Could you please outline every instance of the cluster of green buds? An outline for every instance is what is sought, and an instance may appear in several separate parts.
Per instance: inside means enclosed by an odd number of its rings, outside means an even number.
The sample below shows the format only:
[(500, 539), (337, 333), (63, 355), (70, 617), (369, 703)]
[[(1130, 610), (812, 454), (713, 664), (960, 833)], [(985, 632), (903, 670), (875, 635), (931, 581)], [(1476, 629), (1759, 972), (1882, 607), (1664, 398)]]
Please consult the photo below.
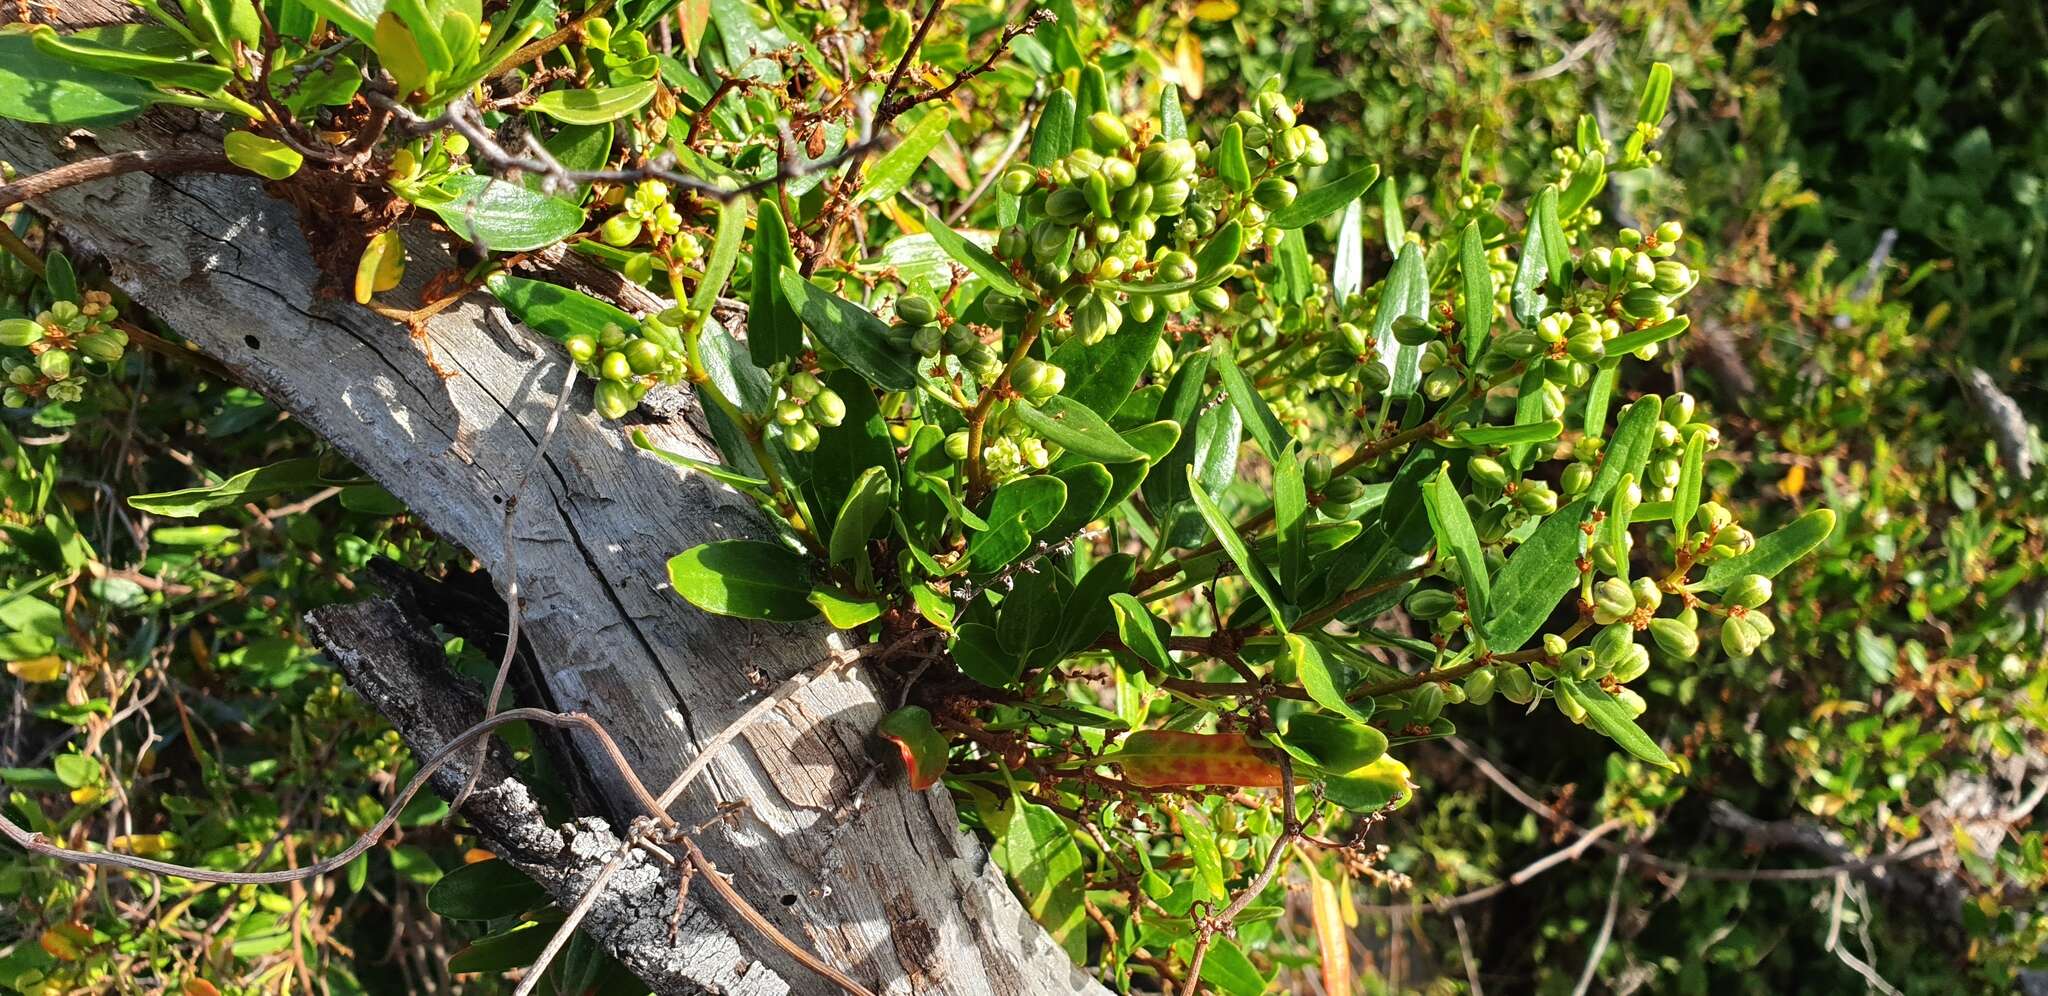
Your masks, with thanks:
[(781, 428), (783, 441), (793, 452), (805, 452), (816, 448), (820, 438), (820, 427), (835, 427), (844, 420), (847, 410), (845, 399), (823, 384), (812, 371), (798, 369), (787, 376), (778, 387), (778, 398), (773, 409), (774, 419)]
[(947, 322), (935, 304), (922, 295), (905, 293), (894, 301), (895, 322), (888, 333), (891, 346), (927, 360), (935, 360), (949, 354), (975, 382), (984, 386), (993, 383), (1003, 367), (1001, 354), (966, 323)]
[(623, 188), (614, 188), (605, 199), (619, 208), (618, 212), (607, 219), (600, 228), (600, 235), (604, 242), (615, 247), (624, 247), (639, 241), (645, 233), (657, 237), (675, 237), (682, 229), (682, 217), (671, 202), (667, 186), (658, 180), (645, 180), (635, 185), (629, 193)]
[(28, 356), (11, 355), (0, 358), (0, 369), (5, 375), (4, 405), (9, 408), (23, 408), (39, 402), (74, 403), (82, 399), (92, 370), (108, 371), (124, 357), (129, 336), (113, 324), (120, 315), (106, 291), (85, 291), (82, 303), (59, 300), (33, 318), (0, 319), (0, 345), (27, 350)]
[(601, 334), (576, 333), (563, 340), (567, 352), (586, 374), (596, 379), (595, 408), (607, 419), (623, 418), (655, 385), (678, 382), (688, 375), (688, 359), (680, 328), (689, 318), (680, 308), (641, 318), (638, 333), (608, 325)]

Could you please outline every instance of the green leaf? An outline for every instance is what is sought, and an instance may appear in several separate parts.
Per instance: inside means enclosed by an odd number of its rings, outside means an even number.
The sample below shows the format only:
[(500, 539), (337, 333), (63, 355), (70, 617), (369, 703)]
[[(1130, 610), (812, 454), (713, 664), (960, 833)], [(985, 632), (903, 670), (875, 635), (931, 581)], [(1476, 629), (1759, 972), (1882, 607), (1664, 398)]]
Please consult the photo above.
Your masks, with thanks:
[(984, 623), (970, 622), (957, 626), (950, 651), (961, 672), (976, 681), (993, 688), (1003, 688), (1014, 682), (1021, 673), (1023, 662), (1020, 658), (1003, 650), (994, 628)]
[(1397, 180), (1391, 177), (1388, 183), (1379, 185), (1381, 204), (1384, 242), (1389, 248), (1403, 246), (1406, 241), (1406, 231), (1401, 206)]
[(0, 116), (34, 124), (76, 126), (114, 125), (137, 116), (159, 96), (153, 88), (133, 78), (90, 68), (41, 51), (25, 34), (0, 34)]
[(1026, 292), (1002, 263), (984, 249), (955, 232), (936, 216), (927, 211), (924, 218), (927, 231), (946, 253), (966, 267), (996, 291), (1011, 297), (1022, 297)]
[(1276, 626), (1291, 621), (1282, 609), (1283, 603), (1276, 595), (1274, 582), (1265, 565), (1255, 557), (1231, 524), (1228, 517), (1202, 488), (1196, 468), (1190, 467), (1187, 472), (1190, 494), (1202, 519), (1238, 568), (1247, 582), (1271, 613)]
[(1027, 476), (996, 488), (985, 517), (991, 527), (970, 537), (967, 554), (975, 573), (992, 573), (1006, 567), (1029, 547), (1032, 536), (1056, 519), (1065, 504), (1066, 487), (1063, 481), (1051, 476)]
[(1484, 239), (1476, 220), (1467, 225), (1461, 235), (1459, 249), (1459, 266), (1462, 290), (1460, 317), (1467, 362), (1474, 362), (1482, 355), (1490, 337), (1494, 311), (1493, 276), (1485, 254)]
[(532, 922), (523, 922), (506, 931), (479, 938), (448, 957), (448, 968), (452, 973), (497, 973), (531, 965), (546, 946), (555, 929)]
[(1162, 139), (1169, 141), (1185, 138), (1187, 132), (1184, 114), (1180, 101), (1180, 91), (1176, 83), (1168, 82), (1162, 86), (1159, 96), (1159, 115)]
[(1136, 559), (1128, 554), (1119, 553), (1107, 556), (1095, 562), (1067, 596), (1058, 628), (1058, 635), (1051, 647), (1060, 655), (1072, 654), (1092, 645), (1096, 639), (1116, 625), (1116, 616), (1111, 600), (1115, 595), (1127, 593), (1136, 575)]
[(890, 198), (905, 187), (945, 134), (951, 120), (950, 109), (938, 105), (923, 115), (895, 147), (869, 165), (865, 174), (865, 181), (859, 199), (866, 202), (879, 202)]
[(1717, 593), (1745, 576), (1753, 574), (1770, 578), (1804, 557), (1828, 538), (1835, 526), (1836, 512), (1823, 508), (1808, 512), (1792, 522), (1759, 539), (1749, 552), (1712, 564), (1701, 581), (1690, 587)]
[(486, 251), (524, 251), (550, 246), (577, 232), (584, 224), (584, 212), (576, 202), (489, 177), (471, 174), (449, 177), (439, 185), (439, 195), (420, 203), (436, 214), (454, 234)]
[(698, 546), (668, 560), (670, 582), (679, 595), (697, 607), (719, 615), (790, 622), (816, 617), (818, 610), (809, 600), (813, 567), (812, 560), (776, 544), (747, 540), (724, 540)]
[(1680, 335), (1689, 328), (1690, 318), (1680, 315), (1650, 328), (1623, 333), (1608, 341), (1606, 346), (1607, 354), (1602, 363), (1607, 366), (1618, 364), (1622, 358), (1646, 346), (1662, 342)]
[(1305, 478), (1298, 454), (1298, 447), (1290, 445), (1274, 460), (1272, 490), (1276, 542), (1279, 552), (1279, 578), (1283, 589), (1292, 597), (1297, 597), (1303, 586), (1308, 557), (1306, 546), (1306, 525), (1308, 506)]
[(60, 34), (47, 26), (37, 26), (30, 36), (35, 47), (45, 54), (88, 68), (129, 76), (160, 86), (181, 88), (204, 94), (216, 94), (234, 77), (228, 68), (209, 62), (196, 62), (176, 57), (143, 51), (127, 50), (96, 44), (84, 38)]
[(906, 767), (909, 785), (913, 790), (922, 791), (937, 783), (948, 765), (949, 743), (937, 730), (928, 711), (919, 706), (906, 706), (886, 716), (878, 727), (878, 733), (898, 746)]
[(1224, 129), (1210, 160), (1214, 165), (1218, 177), (1234, 191), (1241, 194), (1251, 189), (1251, 177), (1243, 140), (1243, 127), (1235, 122), (1230, 122)]
[(1064, 396), (1054, 396), (1038, 407), (1020, 401), (1012, 408), (1018, 419), (1036, 434), (1078, 456), (1107, 463), (1117, 463), (1141, 460), (1145, 457), (1117, 434), (1102, 417), (1086, 406)]
[(1012, 800), (1015, 810), (997, 840), (992, 857), (1012, 880), (1031, 917), (1046, 928), (1077, 963), (1085, 962), (1087, 933), (1084, 928), (1085, 864), (1075, 841), (1075, 832), (1050, 808), (1017, 797)]
[(1054, 543), (1063, 542), (1081, 532), (1087, 524), (1102, 515), (1114, 484), (1114, 477), (1102, 463), (1084, 462), (1058, 469), (1054, 475), (1067, 486), (1066, 498), (1059, 515), (1037, 532), (1037, 538)]
[(746, 475), (725, 466), (704, 461), (655, 446), (643, 430), (635, 428), (630, 436), (635, 447), (653, 454), (668, 462), (692, 471), (703, 474), (743, 492), (750, 492), (758, 497), (766, 497), (769, 485), (766, 480)]
[(449, 872), (433, 885), (426, 897), (427, 907), (436, 914), (460, 920), (492, 920), (529, 911), (547, 904), (548, 896), (545, 890), (509, 862), (494, 859), (465, 864)]
[(1048, 98), (1033, 132), (1029, 161), (1035, 167), (1048, 167), (1073, 150), (1073, 131), (1076, 115), (1075, 97), (1072, 91), (1062, 88), (1053, 92)]
[(1543, 626), (1560, 599), (1579, 579), (1577, 561), (1581, 554), (1584, 535), (1580, 528), (1594, 504), (1584, 498), (1545, 518), (1531, 535), (1520, 545), (1492, 581), (1493, 607), (1485, 628), (1493, 653), (1508, 653), (1520, 649)]
[(1368, 722), (1370, 716), (1346, 700), (1343, 689), (1338, 686), (1320, 649), (1310, 639), (1288, 632), (1285, 636), (1286, 650), (1295, 666), (1303, 688), (1318, 705), (1360, 724)]
[(1390, 374), (1389, 395), (1409, 396), (1414, 394), (1420, 382), (1419, 366), (1423, 347), (1401, 345), (1394, 336), (1393, 327), (1398, 319), (1405, 317), (1429, 321), (1428, 279), (1424, 254), (1419, 246), (1410, 244), (1403, 247), (1385, 281), (1375, 314), (1373, 334), (1381, 364), (1387, 367)]
[(697, 312), (708, 314), (723, 290), (735, 267), (744, 235), (747, 212), (745, 198), (736, 198), (720, 203), (713, 247), (705, 267), (703, 276), (692, 293), (690, 307)]
[(1217, 987), (1229, 996), (1261, 996), (1269, 991), (1268, 982), (1235, 941), (1227, 937), (1217, 937), (1212, 942), (1201, 967), (1201, 980)]
[(1554, 217), (1557, 194), (1555, 186), (1544, 188), (1532, 204), (1528, 214), (1524, 239), (1517, 261), (1517, 267), (1510, 291), (1510, 310), (1523, 329), (1532, 329), (1550, 306), (1545, 290), (1550, 277), (1551, 250), (1546, 241), (1548, 233), (1541, 220), (1547, 210)]
[(1147, 369), (1164, 326), (1164, 316), (1162, 312), (1145, 323), (1126, 322), (1119, 331), (1091, 346), (1083, 344), (1079, 336), (1071, 336), (1052, 353), (1048, 361), (1066, 370), (1067, 384), (1062, 394), (1109, 420), (1128, 398)]
[(1611, 739), (1630, 754), (1646, 762), (1675, 771), (1678, 766), (1635, 724), (1626, 707), (1597, 684), (1579, 682), (1560, 676), (1554, 681), (1557, 692), (1585, 710), (1588, 724)]
[(385, 0), (297, 0), (302, 4), (337, 27), (365, 43), (375, 45), (375, 22), (385, 9)]
[(1455, 430), (1452, 437), (1458, 441), (1469, 446), (1482, 448), (1534, 443), (1556, 439), (1561, 435), (1563, 426), (1561, 420), (1551, 419), (1545, 421), (1509, 426), (1473, 426)]
[(1135, 597), (1127, 593), (1116, 593), (1108, 599), (1115, 613), (1119, 639), (1125, 647), (1163, 674), (1186, 675), (1186, 669), (1174, 661), (1165, 642), (1170, 633), (1170, 628), (1155, 616)]
[(885, 608), (884, 604), (876, 598), (850, 595), (831, 588), (820, 588), (812, 591), (807, 597), (811, 604), (816, 607), (830, 625), (838, 629), (850, 629), (879, 618)]
[(172, 518), (189, 518), (214, 510), (257, 501), (282, 493), (310, 489), (331, 483), (320, 476), (317, 459), (306, 458), (291, 460), (239, 473), (218, 484), (135, 496), (128, 499), (130, 507), (156, 515)]
[(752, 263), (747, 336), (750, 354), (756, 367), (768, 369), (778, 362), (795, 357), (803, 350), (802, 326), (789, 296), (785, 294), (777, 277), (786, 268), (794, 269), (796, 261), (783, 215), (773, 198), (763, 198), (757, 209)]
[[(746, 415), (757, 419), (768, 416), (776, 399), (775, 386), (765, 371), (755, 366), (743, 349), (714, 317), (705, 316), (698, 338), (699, 355), (709, 386)], [(848, 399), (849, 418), (859, 399)], [(862, 394), (866, 393), (865, 384), (859, 384)], [(844, 429), (843, 425), (826, 431)]]
[(804, 323), (825, 347), (841, 360), (876, 386), (889, 391), (911, 390), (916, 386), (918, 377), (912, 354), (896, 350), (888, 344), (889, 326), (863, 308), (813, 284), (794, 269), (786, 268), (780, 274), (780, 285)]
[(1613, 437), (1609, 439), (1592, 482), (1584, 497), (1594, 507), (1601, 505), (1625, 476), (1641, 477), (1654, 444), (1656, 424), (1661, 420), (1661, 401), (1656, 395), (1646, 395), (1623, 410)]
[(1385, 755), (1389, 742), (1385, 733), (1356, 719), (1355, 715), (1334, 716), (1318, 712), (1304, 711), (1294, 714), (1288, 721), (1285, 734), (1277, 741), (1298, 759), (1329, 773), (1343, 774), (1373, 763)]
[(1707, 432), (1694, 432), (1688, 439), (1682, 460), (1679, 482), (1674, 490), (1671, 517), (1680, 545), (1684, 545), (1688, 529), (1701, 501), (1704, 461), (1707, 439)]
[(1612, 393), (1618, 374), (1618, 366), (1603, 364), (1595, 372), (1588, 385), (1582, 418), (1582, 431), (1587, 437), (1603, 436)]
[(570, 125), (593, 125), (607, 123), (632, 114), (648, 103), (655, 94), (658, 85), (653, 79), (624, 86), (581, 89), (551, 90), (543, 93), (530, 104), (530, 109)]
[(1652, 66), (1639, 99), (1637, 120), (1639, 124), (1655, 127), (1660, 124), (1666, 113), (1673, 82), (1672, 68), (1667, 63), (1659, 62)]
[(1238, 366), (1233, 355), (1234, 349), (1226, 343), (1213, 351), (1220, 382), (1231, 403), (1241, 414), (1244, 425), (1269, 459), (1275, 459), (1291, 441), (1291, 436), (1270, 409), (1264, 398)]
[(1291, 203), (1269, 215), (1268, 224), (1284, 229), (1300, 228), (1342, 209), (1362, 196), (1379, 179), (1379, 167), (1374, 163), (1355, 171), (1331, 183), (1321, 185), (1300, 195)]
[(486, 286), (517, 320), (534, 331), (560, 342), (580, 333), (599, 337), (613, 327), (630, 335), (638, 335), (641, 327), (636, 319), (610, 304), (576, 290), (536, 280), (500, 274), (492, 275)]
[(1464, 587), (1470, 618), (1485, 621), (1490, 598), (1490, 584), (1483, 550), (1463, 500), (1451, 480), (1447, 465), (1423, 485), (1422, 489), (1429, 518), (1436, 539), (1439, 559), (1457, 562)]
[(835, 565), (852, 563), (865, 555), (867, 541), (884, 518), (890, 505), (892, 492), (889, 475), (883, 467), (871, 466), (861, 473), (839, 509), (830, 533), (829, 562)]
[(224, 149), (229, 160), (244, 169), (271, 180), (285, 179), (295, 173), (303, 163), (304, 156), (281, 141), (262, 137), (246, 131), (233, 131), (224, 136)]
[(1536, 211), (1535, 222), (1542, 232), (1542, 247), (1546, 257), (1545, 266), (1551, 291), (1559, 302), (1566, 301), (1572, 282), (1572, 258), (1569, 245), (1559, 223), (1558, 210), (1558, 199), (1554, 188), (1547, 188), (1548, 196), (1539, 196), (1535, 204)]
[(1196, 254), (1194, 259), (1198, 275), (1194, 280), (1132, 284), (1127, 283), (1111, 284), (1108, 288), (1136, 295), (1162, 295), (1197, 290), (1216, 285), (1227, 279), (1231, 272), (1230, 267), (1242, 253), (1246, 237), (1243, 226), (1233, 219), (1220, 227)]

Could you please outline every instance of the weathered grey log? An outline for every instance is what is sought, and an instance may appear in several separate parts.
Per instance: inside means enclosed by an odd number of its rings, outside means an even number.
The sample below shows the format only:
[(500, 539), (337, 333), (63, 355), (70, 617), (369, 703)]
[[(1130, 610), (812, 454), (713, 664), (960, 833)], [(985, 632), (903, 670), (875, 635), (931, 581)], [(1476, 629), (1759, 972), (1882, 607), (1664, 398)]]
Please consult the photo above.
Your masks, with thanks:
[[(466, 547), (492, 572), (502, 564), (503, 506), (534, 450), (563, 374), (560, 352), (485, 316), (487, 301), (470, 300), (433, 319), (420, 342), (361, 308), (316, 294), (314, 267), (291, 210), (242, 177), (132, 175), (64, 191), (33, 203), (75, 244), (104, 260), (118, 286), (375, 477), (443, 536)], [(675, 813), (694, 822), (728, 799), (748, 804), (736, 827), (707, 834), (705, 851), (782, 931), (879, 992), (926, 994), (1101, 992), (1026, 915), (978, 845), (960, 831), (943, 791), (909, 792), (897, 770), (874, 761), (872, 729), (882, 713), (872, 686), (858, 674), (816, 681), (720, 755)], [(759, 532), (750, 508), (735, 494), (634, 451), (623, 428), (592, 417), (587, 390), (580, 390), (521, 502), (516, 548), (527, 638), (556, 704), (600, 718), (651, 785), (662, 785), (763, 690), (823, 659), (833, 635), (822, 629), (756, 625), (701, 614), (666, 590), (665, 559), (699, 542)], [(690, 952), (743, 952), (730, 960), (693, 955), (668, 961), (623, 949), (666, 940), (667, 924), (595, 937), (637, 969), (660, 963), (671, 977), (647, 980), (671, 992), (697, 986), (740, 995), (821, 992), (819, 981), (708, 901), (709, 916), (690, 916), (677, 943)], [(68, 144), (60, 132), (0, 121), (0, 157), (29, 173), (84, 155), (177, 143), (173, 129), (153, 120)], [(658, 446), (714, 459), (710, 444), (682, 420), (643, 425)], [(413, 238), (415, 282), (445, 262), (428, 239)], [(623, 788), (594, 763), (617, 814), (631, 811)]]

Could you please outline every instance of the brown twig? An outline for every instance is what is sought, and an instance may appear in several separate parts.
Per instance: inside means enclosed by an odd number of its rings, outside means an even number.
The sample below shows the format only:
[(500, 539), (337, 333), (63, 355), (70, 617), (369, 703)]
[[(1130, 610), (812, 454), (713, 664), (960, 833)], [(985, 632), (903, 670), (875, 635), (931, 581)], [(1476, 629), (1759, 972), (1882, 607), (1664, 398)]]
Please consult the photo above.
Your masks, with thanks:
[(219, 152), (184, 149), (145, 149), (120, 152), (75, 161), (24, 177), (0, 188), (0, 209), (79, 184), (134, 172), (171, 173), (193, 172), (244, 173), (242, 169)]
[(1283, 860), (1301, 834), (1303, 828), (1297, 818), (1294, 801), (1295, 790), (1291, 760), (1283, 753), (1279, 760), (1281, 771), (1280, 791), (1283, 808), (1283, 830), (1274, 843), (1260, 872), (1217, 916), (1201, 918), (1197, 930), (1197, 941), (1192, 955), (1182, 996), (1195, 996), (1199, 988), (1201, 967), (1215, 936), (1230, 929), (1235, 920), (1273, 881)]
[[(989, 71), (1015, 38), (1057, 18), (1051, 10), (1040, 7), (1022, 21), (1006, 27), (983, 60), (976, 65), (960, 72), (948, 83), (915, 95), (906, 95), (883, 103), (881, 112), (884, 119), (892, 119), (919, 104), (948, 98), (966, 82)], [(884, 97), (896, 84), (903, 71), (903, 65), (899, 65), (897, 75), (890, 80), (889, 87), (885, 88)], [(933, 12), (941, 3), (934, 2)], [(927, 13), (927, 26), (932, 15)]]

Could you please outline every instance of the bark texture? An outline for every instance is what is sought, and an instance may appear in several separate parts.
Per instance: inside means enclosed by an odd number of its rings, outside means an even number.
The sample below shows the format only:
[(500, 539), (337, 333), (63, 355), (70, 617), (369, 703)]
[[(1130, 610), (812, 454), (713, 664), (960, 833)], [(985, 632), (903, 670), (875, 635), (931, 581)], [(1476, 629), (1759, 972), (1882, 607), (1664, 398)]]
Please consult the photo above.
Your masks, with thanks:
[[(473, 298), (433, 318), (420, 341), (358, 306), (318, 295), (313, 260), (290, 208), (265, 196), (253, 178), (132, 174), (58, 192), (32, 202), (73, 243), (104, 260), (119, 287), (373, 475), (442, 535), (468, 549), (496, 576), (503, 563), (503, 508), (534, 451), (564, 373), (560, 351), (512, 324), (485, 298)], [(913, 793), (874, 750), (873, 728), (883, 711), (870, 684), (855, 672), (814, 681), (720, 756), (674, 812), (687, 823), (705, 818), (724, 800), (747, 804), (735, 826), (713, 830), (701, 841), (709, 855), (781, 930), (880, 993), (1046, 994), (1102, 991), (1030, 920), (975, 841), (958, 830), (951, 802), (941, 790)], [(665, 784), (710, 737), (781, 680), (822, 660), (835, 635), (822, 628), (774, 626), (706, 616), (667, 591), (665, 559), (699, 542), (760, 533), (745, 499), (632, 449), (627, 427), (597, 420), (580, 385), (547, 455), (519, 502), (516, 558), (525, 601), (524, 632), (556, 707), (590, 713), (606, 725), (651, 787)], [(666, 950), (669, 912), (658, 901), (593, 926), (593, 934), (665, 992), (818, 993), (825, 984), (757, 938), (712, 899), (686, 919), (674, 954)], [(0, 121), (0, 157), (29, 174), (84, 156), (135, 148), (202, 147), (211, 141), (155, 118), (94, 137)], [(715, 460), (709, 441), (683, 418), (640, 424), (660, 447)], [(389, 298), (416, 301), (417, 282), (447, 264), (444, 252), (416, 230), (410, 283)], [(387, 713), (418, 749), (446, 725), (394, 707), (407, 696), (387, 695)], [(591, 764), (617, 815), (632, 804), (602, 764)], [(611, 833), (588, 821), (557, 833), (565, 843)]]

